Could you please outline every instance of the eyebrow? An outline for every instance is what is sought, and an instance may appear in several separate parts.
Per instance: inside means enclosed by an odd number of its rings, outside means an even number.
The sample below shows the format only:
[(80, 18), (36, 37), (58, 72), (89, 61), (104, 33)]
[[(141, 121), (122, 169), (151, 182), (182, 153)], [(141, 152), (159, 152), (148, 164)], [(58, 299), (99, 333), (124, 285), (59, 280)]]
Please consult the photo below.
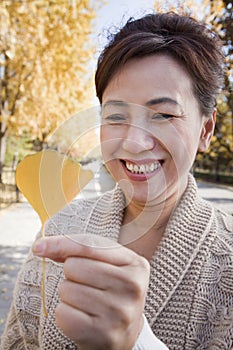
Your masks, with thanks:
[[(161, 97), (159, 98), (155, 98), (148, 101), (147, 101), (145, 105), (149, 107), (149, 106), (153, 106), (159, 104), (170, 104), (178, 106), (181, 108), (180, 104), (175, 100), (169, 97)], [(126, 102), (121, 100), (110, 100), (108, 101), (102, 105), (102, 107), (106, 107), (110, 105), (115, 105), (123, 107), (128, 107), (131, 103)]]
[(150, 100), (147, 102), (146, 101), (146, 106), (151, 106), (159, 104), (171, 104), (179, 106), (181, 105), (175, 100), (171, 98), (167, 97), (160, 97), (162, 98), (157, 98)]
[(127, 107), (131, 104), (120, 100), (110, 100), (108, 101), (102, 105), (102, 107), (106, 107), (110, 105), (115, 105), (125, 107)]

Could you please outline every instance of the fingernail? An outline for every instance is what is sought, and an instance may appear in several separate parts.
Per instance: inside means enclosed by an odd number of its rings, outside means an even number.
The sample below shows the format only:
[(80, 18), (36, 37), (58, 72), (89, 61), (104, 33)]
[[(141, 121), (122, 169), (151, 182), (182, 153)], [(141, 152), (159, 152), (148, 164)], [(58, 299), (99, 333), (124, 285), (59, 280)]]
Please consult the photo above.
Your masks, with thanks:
[(46, 242), (42, 239), (37, 240), (34, 244), (33, 243), (32, 250), (34, 255), (39, 256), (43, 256), (43, 254), (45, 250)]

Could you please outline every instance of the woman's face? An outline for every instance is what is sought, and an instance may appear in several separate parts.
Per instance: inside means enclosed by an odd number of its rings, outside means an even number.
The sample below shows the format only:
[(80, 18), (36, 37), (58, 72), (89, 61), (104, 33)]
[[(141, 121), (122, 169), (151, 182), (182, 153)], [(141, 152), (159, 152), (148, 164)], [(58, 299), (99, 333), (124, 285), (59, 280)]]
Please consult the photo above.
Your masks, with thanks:
[(193, 94), (191, 78), (184, 68), (171, 57), (159, 54), (140, 59), (131, 60), (119, 71), (114, 76), (103, 93), (102, 114), (101, 139), (102, 151), (105, 162), (112, 175), (122, 188), (127, 198), (143, 204), (151, 205), (172, 198), (178, 201), (186, 186), (188, 173), (193, 163), (199, 145), (204, 119), (201, 115), (197, 101)]

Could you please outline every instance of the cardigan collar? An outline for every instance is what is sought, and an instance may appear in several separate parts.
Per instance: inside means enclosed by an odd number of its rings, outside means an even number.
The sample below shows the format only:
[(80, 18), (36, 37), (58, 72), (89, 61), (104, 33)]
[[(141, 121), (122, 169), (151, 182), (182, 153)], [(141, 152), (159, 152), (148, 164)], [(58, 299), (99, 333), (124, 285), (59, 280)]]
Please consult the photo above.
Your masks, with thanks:
[[(163, 309), (179, 285), (201, 247), (205, 244), (209, 244), (206, 239), (208, 233), (213, 222), (214, 215), (212, 206), (198, 196), (197, 186), (193, 176), (189, 173), (188, 183), (187, 187), (183, 195), (167, 225), (164, 235), (150, 262), (151, 266), (151, 274), (147, 297), (151, 301), (147, 304), (145, 313), (151, 323)], [(125, 198), (118, 185), (114, 190), (107, 192), (97, 200), (91, 211), (86, 224), (85, 232), (102, 235), (117, 241), (118, 239), (124, 213), (125, 203)]]
[[(207, 202), (199, 197), (196, 184), (194, 179), (190, 174), (186, 190), (167, 225), (164, 236), (151, 261), (151, 270), (150, 283), (147, 295), (148, 301), (145, 313), (152, 324), (166, 305), (184, 278), (185, 275), (200, 250), (206, 248), (214, 238), (210, 233), (214, 218), (214, 211), (212, 206)], [(202, 268), (201, 263), (199, 268)]]

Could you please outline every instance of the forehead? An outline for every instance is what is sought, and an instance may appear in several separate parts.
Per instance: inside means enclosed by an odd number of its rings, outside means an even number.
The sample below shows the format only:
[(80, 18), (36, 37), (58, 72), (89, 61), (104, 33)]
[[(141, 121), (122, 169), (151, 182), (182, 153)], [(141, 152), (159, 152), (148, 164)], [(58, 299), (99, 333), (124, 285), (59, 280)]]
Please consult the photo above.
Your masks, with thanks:
[(118, 70), (110, 81), (105, 90), (103, 96), (103, 104), (110, 100), (118, 100), (138, 104), (145, 105), (147, 101), (156, 98), (170, 98), (175, 100), (186, 99), (189, 97), (193, 97), (192, 81), (185, 67), (170, 56), (163, 54), (158, 54), (143, 58), (130, 60), (122, 67)]

